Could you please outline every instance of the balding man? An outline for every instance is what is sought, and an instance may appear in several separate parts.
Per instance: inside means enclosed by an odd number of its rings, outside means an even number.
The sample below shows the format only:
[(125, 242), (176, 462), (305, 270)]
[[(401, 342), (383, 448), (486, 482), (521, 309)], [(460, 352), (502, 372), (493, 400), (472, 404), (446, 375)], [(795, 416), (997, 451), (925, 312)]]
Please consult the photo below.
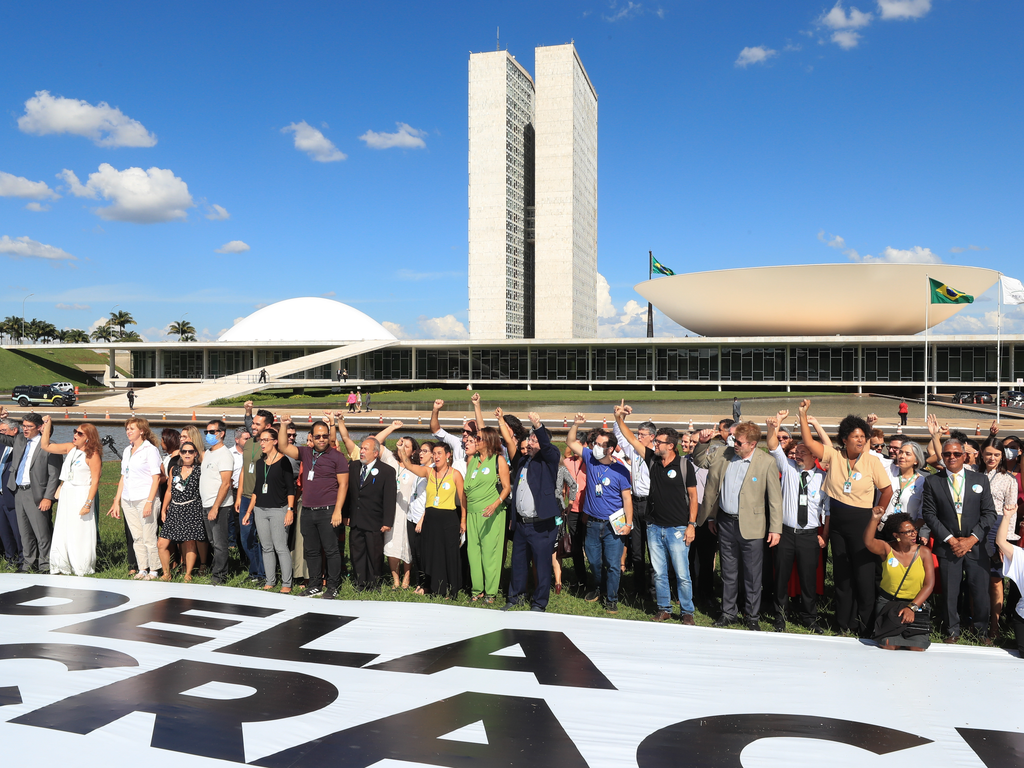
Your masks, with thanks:
[(376, 438), (368, 437), (361, 442), (359, 450), (360, 459), (350, 464), (348, 495), (345, 514), (350, 528), (349, 546), (353, 572), (353, 585), (357, 591), (379, 588), (382, 573), (384, 534), (391, 529), (388, 524), (394, 520), (397, 500), (397, 482), (395, 469), (380, 460), (380, 443)]

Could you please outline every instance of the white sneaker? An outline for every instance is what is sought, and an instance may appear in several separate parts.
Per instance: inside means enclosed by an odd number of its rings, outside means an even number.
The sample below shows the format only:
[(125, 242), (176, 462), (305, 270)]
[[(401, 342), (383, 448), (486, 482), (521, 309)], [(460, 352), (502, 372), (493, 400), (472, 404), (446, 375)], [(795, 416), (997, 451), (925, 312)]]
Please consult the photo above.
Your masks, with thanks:
[(142, 580), (148, 578), (148, 571), (145, 570), (141, 570), (135, 574), (132, 578), (135, 580)]
[(145, 577), (146, 580), (154, 580), (159, 578), (159, 577), (158, 573), (153, 571), (149, 571)]

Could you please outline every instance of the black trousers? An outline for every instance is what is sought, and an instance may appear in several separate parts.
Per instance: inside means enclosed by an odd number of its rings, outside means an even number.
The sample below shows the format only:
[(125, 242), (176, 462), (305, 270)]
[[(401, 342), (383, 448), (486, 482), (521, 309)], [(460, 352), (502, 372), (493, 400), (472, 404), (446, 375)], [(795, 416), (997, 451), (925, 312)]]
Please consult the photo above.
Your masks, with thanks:
[(718, 538), (705, 523), (695, 529), (695, 539), (689, 550), (690, 575), (693, 588), (694, 599), (698, 606), (706, 610), (712, 607), (715, 603), (714, 561), (718, 550)]
[(411, 558), (408, 568), (411, 575), (410, 580), (410, 584), (413, 588), (418, 587), (425, 587), (427, 582), (422, 565), (422, 555), (421, 534), (416, 531), (416, 523), (406, 520), (408, 541), (410, 545)]
[(326, 588), (336, 590), (340, 587), (342, 560), (339, 549), (337, 534), (331, 522), (334, 507), (322, 507), (318, 508), (303, 508), (300, 524), (303, 541), (303, 552), (309, 575), (309, 583), (314, 586), (320, 584), (324, 577), (324, 564), (326, 564)]
[(587, 568), (585, 556), (586, 524), (586, 515), (582, 513), (566, 512), (566, 522), (571, 538), (573, 569), (576, 577), (577, 583), (585, 587), (587, 583)]
[(554, 518), (538, 519), (527, 521), (520, 516), (515, 523), (511, 564), (511, 584), (508, 595), (509, 602), (517, 601), (527, 590), (529, 572), (529, 563), (532, 556), (536, 571), (536, 584), (530, 607), (545, 610), (549, 600), (552, 577), (552, 554), (557, 534), (557, 528)]
[(853, 507), (831, 498), (831, 517), (829, 541), (832, 551), (836, 609), (836, 621), (841, 631), (852, 630), (864, 634), (873, 630), (872, 616), (875, 599), (875, 559), (864, 543), (864, 531), (871, 516), (871, 509)]
[(776, 569), (775, 590), (775, 605), (777, 618), (785, 618), (788, 599), (788, 585), (794, 562), (796, 562), (801, 592), (801, 619), (806, 625), (816, 620), (816, 609), (817, 567), (820, 550), (816, 528), (798, 534), (795, 529), (784, 525), (780, 541), (775, 550), (775, 565)]
[(987, 631), (990, 617), (989, 576), (990, 559), (979, 542), (968, 556), (959, 558), (954, 555), (948, 544), (936, 541), (935, 550), (938, 557), (943, 593), (939, 602), (942, 615), (950, 635), (960, 635), (960, 616), (958, 604), (962, 581), (966, 580), (969, 593), (973, 603), (973, 616), (974, 626), (982, 633)]
[(759, 619), (763, 574), (763, 566), (765, 543), (764, 538), (746, 539), (741, 536), (737, 519), (722, 512), (716, 519), (719, 538), (723, 587), (722, 616), (728, 618), (735, 618), (737, 614), (737, 604), (741, 570), (745, 599), (744, 615), (748, 621)]
[(361, 588), (375, 588), (379, 586), (382, 572), (383, 558), (384, 534), (379, 530), (368, 530), (352, 527), (349, 536), (349, 545), (352, 564), (352, 573), (354, 585)]
[(633, 575), (632, 588), (635, 593), (646, 591), (650, 592), (651, 588), (646, 561), (647, 539), (647, 519), (648, 497), (633, 497), (633, 524), (628, 538), (629, 558)]

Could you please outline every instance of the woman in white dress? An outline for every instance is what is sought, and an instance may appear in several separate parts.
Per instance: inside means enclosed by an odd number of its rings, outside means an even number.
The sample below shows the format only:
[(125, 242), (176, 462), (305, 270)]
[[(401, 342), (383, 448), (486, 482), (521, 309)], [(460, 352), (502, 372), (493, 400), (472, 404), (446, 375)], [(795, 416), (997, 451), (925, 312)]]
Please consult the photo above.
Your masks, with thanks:
[(95, 573), (97, 530), (93, 501), (97, 493), (102, 467), (102, 447), (97, 430), (90, 424), (84, 423), (75, 429), (71, 443), (51, 444), (52, 422), (50, 416), (44, 416), (39, 448), (51, 454), (65, 455), (60, 477), (59, 497), (50, 550), (50, 574), (86, 575)]
[[(396, 471), (397, 492), (394, 518), (389, 530), (385, 534), (383, 552), (387, 558), (393, 581), (393, 589), (406, 589), (410, 587), (411, 574), (410, 565), (412, 557), (406, 522), (410, 503), (416, 495), (418, 487), (425, 487), (425, 480), (417, 476), (403, 467), (393, 452), (385, 446), (384, 441), (394, 431), (403, 427), (403, 422), (397, 420), (376, 435), (381, 447), (380, 457), (383, 462), (393, 467)], [(419, 451), (418, 441), (409, 436), (398, 438), (396, 449), (409, 455), (418, 457)]]

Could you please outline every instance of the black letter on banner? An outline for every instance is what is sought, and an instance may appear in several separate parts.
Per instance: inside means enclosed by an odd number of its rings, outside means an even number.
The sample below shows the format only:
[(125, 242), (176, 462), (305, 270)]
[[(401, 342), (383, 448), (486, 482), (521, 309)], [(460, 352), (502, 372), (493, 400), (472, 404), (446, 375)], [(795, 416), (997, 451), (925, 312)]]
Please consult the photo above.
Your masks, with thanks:
[[(37, 585), (0, 594), (0, 614), (23, 616), (39, 616), (77, 614), (102, 611), (122, 605), (130, 600), (127, 596), (107, 591), (83, 589), (71, 589), (58, 587)], [(70, 599), (70, 603), (48, 606), (28, 606), (24, 604), (42, 598)]]
[[(335, 685), (302, 673), (241, 668), (181, 660), (152, 671), (48, 705), (10, 721), (15, 723), (81, 734), (87, 734), (138, 710), (157, 715), (151, 741), (151, 747), (245, 763), (242, 724), (282, 719), (312, 712), (331, 704), (339, 696)], [(183, 692), (212, 682), (219, 682), (254, 687), (258, 692), (244, 698), (224, 700), (187, 695)]]
[[(0, 645), (0, 660), (17, 659), (28, 659), (49, 660), (61, 663), (70, 671), (76, 671), (118, 667), (136, 667), (139, 663), (132, 657), (118, 651), (98, 647), (51, 643), (20, 643)], [(20, 691), (17, 686), (0, 687), (0, 706), (23, 703)]]
[[(562, 632), (515, 629), (504, 629), (367, 667), (369, 669), (420, 674), (433, 674), (456, 666), (533, 673), (540, 684), (616, 690), (614, 686), (580, 650)], [(525, 657), (494, 656), (495, 652), (519, 643)]]
[[(365, 768), (385, 759), (454, 767), (471, 766), (475, 768), (536, 768), (541, 765), (562, 768), (587, 768), (587, 764), (543, 699), (466, 692), (444, 700), (335, 733), (258, 760), (255, 765), (273, 768)], [(481, 744), (445, 737), (458, 729), (482, 722), (487, 743)]]
[(956, 728), (957, 731), (987, 768), (1024, 768), (1024, 734), (1017, 732), (996, 731), (964, 728)]
[(282, 660), (352, 667), (360, 667), (376, 658), (379, 654), (309, 649), (304, 650), (304, 646), (352, 621), (356, 618), (315, 613), (306, 613), (265, 631), (231, 645), (219, 649), (215, 652)]
[(637, 762), (640, 768), (654, 768), (662, 766), (677, 768), (742, 768), (740, 754), (745, 747), (763, 738), (790, 737), (816, 739), (846, 744), (881, 755), (930, 743), (930, 740), (885, 727), (846, 720), (796, 715), (766, 714), (743, 714), (691, 719), (663, 728), (647, 737), (637, 749)]
[(240, 623), (241, 621), (183, 614), (192, 609), (239, 616), (265, 617), (278, 613), (281, 609), (270, 609), (216, 602), (181, 598), (169, 598), (53, 631), (136, 641), (182, 648), (187, 648), (209, 641), (210, 637), (157, 629), (143, 629), (140, 625), (155, 622), (220, 631)]

